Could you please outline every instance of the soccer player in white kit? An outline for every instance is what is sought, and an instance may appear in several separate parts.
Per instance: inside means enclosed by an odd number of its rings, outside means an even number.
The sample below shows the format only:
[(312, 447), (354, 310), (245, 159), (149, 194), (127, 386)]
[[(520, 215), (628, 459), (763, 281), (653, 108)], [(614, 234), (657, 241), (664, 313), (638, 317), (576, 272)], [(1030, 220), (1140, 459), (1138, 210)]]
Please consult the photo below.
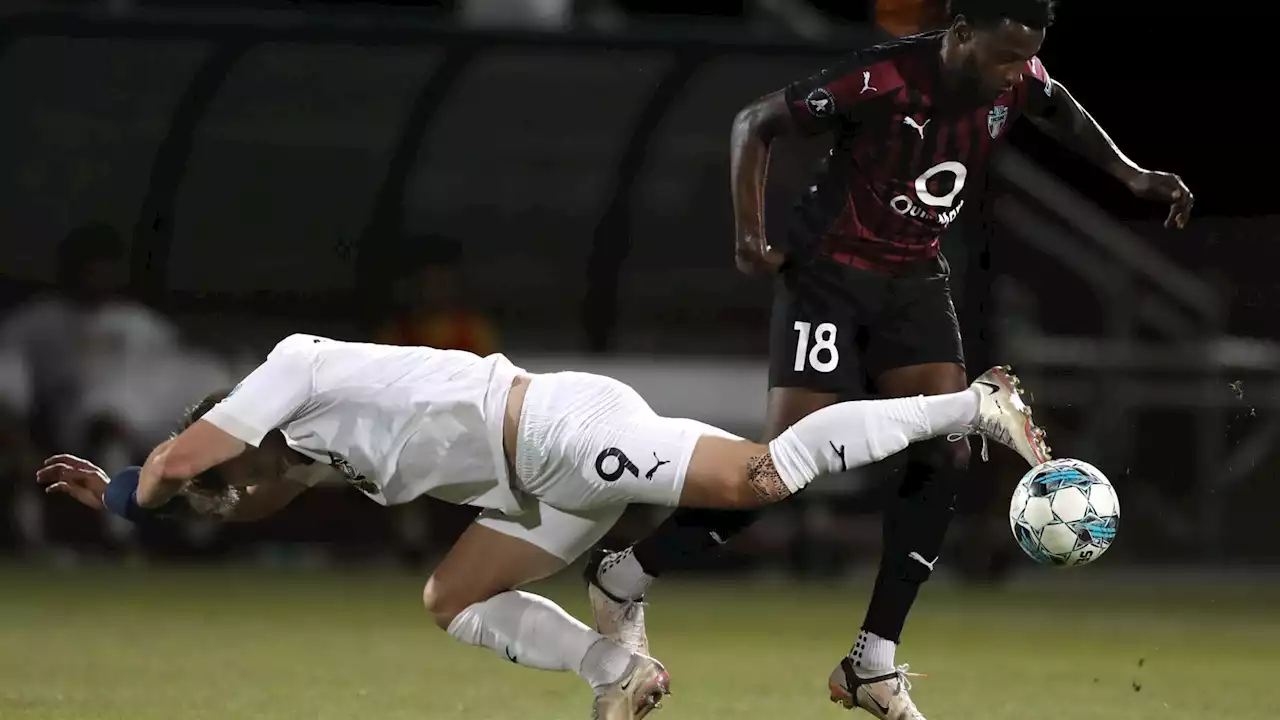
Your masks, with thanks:
[(841, 403), (807, 416), (766, 447), (696, 421), (661, 417), (630, 387), (608, 377), (570, 372), (531, 375), (498, 354), (482, 357), (460, 351), (343, 342), (302, 334), (287, 337), (234, 390), (198, 406), (184, 431), (155, 448), (143, 465), (110, 477), (87, 460), (64, 455), (48, 459), (37, 480), (92, 507), (108, 509), (134, 521), (154, 519), (180, 506), (233, 521), (258, 520), (282, 508), (309, 487), (335, 474), (381, 505), (405, 503), (425, 494), (445, 501), (484, 508), (427, 581), (422, 600), (438, 625), (460, 642), (487, 647), (508, 660), (533, 668), (577, 672), (595, 689), (595, 718), (627, 720), (644, 717), (668, 691), (670, 677), (658, 661), (605, 638), (545, 598), (516, 589), (559, 571), (598, 541), (630, 503), (721, 508), (753, 508), (785, 499), (821, 475), (869, 464), (933, 436), (979, 434), (1012, 446), (1037, 434), (1027, 409), (1003, 368), (989, 371), (967, 391), (950, 395)]

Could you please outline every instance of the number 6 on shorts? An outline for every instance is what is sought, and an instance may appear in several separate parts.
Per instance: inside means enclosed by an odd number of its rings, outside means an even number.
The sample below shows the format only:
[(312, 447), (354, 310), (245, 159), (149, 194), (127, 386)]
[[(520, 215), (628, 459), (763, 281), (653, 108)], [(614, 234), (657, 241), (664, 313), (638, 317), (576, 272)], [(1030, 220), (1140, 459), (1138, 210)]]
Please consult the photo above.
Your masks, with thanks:
[[(832, 323), (822, 323), (813, 328), (811, 323), (797, 320), (793, 326), (798, 335), (795, 354), (794, 371), (804, 371), (806, 358), (810, 367), (821, 373), (830, 373), (839, 366), (839, 353), (835, 344), (838, 328)], [(812, 346), (810, 349), (810, 338), (812, 334)]]

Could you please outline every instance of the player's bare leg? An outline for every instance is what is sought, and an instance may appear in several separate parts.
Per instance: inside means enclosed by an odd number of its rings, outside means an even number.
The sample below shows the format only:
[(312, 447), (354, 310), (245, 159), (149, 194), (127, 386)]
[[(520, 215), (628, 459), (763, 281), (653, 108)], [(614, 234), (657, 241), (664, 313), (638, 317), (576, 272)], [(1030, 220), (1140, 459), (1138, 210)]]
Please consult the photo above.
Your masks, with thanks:
[(575, 672), (590, 683), (597, 695), (596, 713), (599, 720), (630, 720), (643, 716), (667, 690), (668, 679), (662, 666), (653, 659), (632, 653), (584, 625), (548, 599), (514, 589), (563, 570), (565, 561), (522, 539), (511, 537), (479, 524), (471, 524), (438, 567), (424, 588), (424, 604), (439, 626), (456, 639), (467, 644), (487, 647), (511, 662), (538, 669)]
[[(896, 666), (895, 655), (904, 624), (922, 584), (930, 578), (954, 511), (957, 492), (971, 457), (967, 438), (952, 435), (912, 447), (902, 482), (884, 515), (884, 549), (880, 569), (864, 623), (852, 649), (832, 673), (828, 681), (832, 700), (848, 708), (861, 707), (882, 720), (924, 720), (910, 698), (907, 665)], [(982, 394), (981, 426), (984, 456), (988, 436), (1015, 450), (1033, 465), (1049, 458), (1042, 432), (1032, 423), (1030, 410), (1019, 395), (1017, 379), (1005, 368), (992, 368), (969, 386)], [(945, 393), (965, 382), (964, 370), (960, 365), (937, 363), (900, 368), (883, 374), (877, 382), (886, 394)]]
[[(795, 425), (782, 428), (770, 445), (706, 436), (700, 439), (687, 472), (679, 511), (659, 531), (636, 547), (612, 554), (588, 566), (589, 591), (598, 629), (635, 651), (648, 648), (641, 600), (657, 572), (649, 573), (655, 558), (666, 566), (676, 556), (711, 547), (747, 525), (756, 516), (750, 511), (797, 493), (815, 477), (868, 464), (905, 449), (911, 442), (962, 430), (975, 421), (980, 403), (977, 393), (966, 391), (945, 399), (912, 398), (833, 404), (834, 396), (800, 397)], [(770, 418), (783, 417), (776, 409), (777, 390), (771, 396)]]

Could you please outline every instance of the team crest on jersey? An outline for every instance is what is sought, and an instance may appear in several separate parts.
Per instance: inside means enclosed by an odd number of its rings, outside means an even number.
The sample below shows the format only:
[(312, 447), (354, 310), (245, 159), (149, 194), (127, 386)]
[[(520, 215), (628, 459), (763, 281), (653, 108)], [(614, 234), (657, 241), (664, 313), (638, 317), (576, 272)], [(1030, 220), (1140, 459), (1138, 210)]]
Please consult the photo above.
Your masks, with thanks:
[(990, 111), (988, 115), (988, 128), (990, 136), (994, 139), (999, 136), (1006, 122), (1008, 113), (1008, 108), (1003, 105), (996, 105)]
[(819, 87), (812, 91), (805, 99), (805, 104), (811, 115), (821, 118), (833, 115), (835, 111), (835, 102), (833, 94), (825, 88)]
[(371, 495), (376, 495), (380, 492), (376, 484), (358, 471), (351, 463), (341, 456), (329, 451), (330, 466), (340, 472), (346, 482), (361, 491)]

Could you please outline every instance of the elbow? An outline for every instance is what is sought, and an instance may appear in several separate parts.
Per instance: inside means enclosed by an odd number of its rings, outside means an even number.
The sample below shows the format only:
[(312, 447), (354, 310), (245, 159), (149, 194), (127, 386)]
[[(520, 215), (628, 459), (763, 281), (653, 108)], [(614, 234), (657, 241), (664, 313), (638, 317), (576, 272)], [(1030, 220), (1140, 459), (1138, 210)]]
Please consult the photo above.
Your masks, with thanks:
[(757, 129), (754, 114), (750, 106), (739, 111), (735, 116), (733, 122), (731, 135), (734, 146), (740, 146), (755, 136)]

